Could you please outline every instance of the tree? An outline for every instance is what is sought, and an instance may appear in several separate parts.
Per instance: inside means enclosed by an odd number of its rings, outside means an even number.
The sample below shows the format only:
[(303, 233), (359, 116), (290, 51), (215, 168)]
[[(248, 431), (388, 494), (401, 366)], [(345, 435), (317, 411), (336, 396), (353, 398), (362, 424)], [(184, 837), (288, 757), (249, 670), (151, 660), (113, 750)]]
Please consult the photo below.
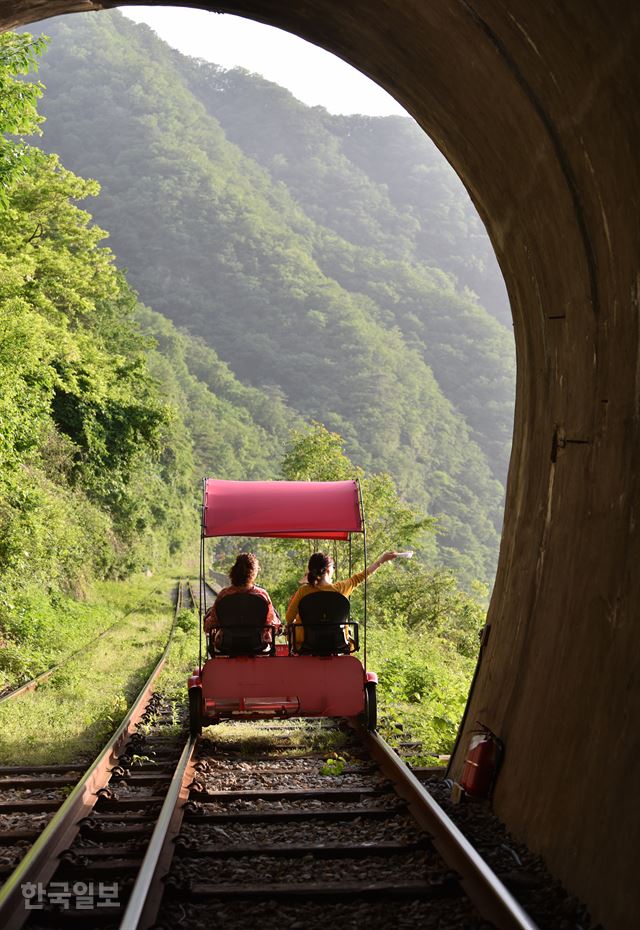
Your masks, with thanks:
[[(25, 75), (38, 68), (38, 58), (46, 48), (46, 37), (35, 39), (29, 34), (1, 33), (0, 41), (0, 209), (7, 206), (7, 189), (17, 175), (27, 172), (29, 163), (39, 156), (37, 151), (25, 144), (22, 137), (39, 132), (39, 126), (43, 118), (37, 113), (37, 102), (42, 93), (42, 83), (17, 79), (17, 75)], [(18, 140), (8, 140), (5, 135), (18, 136)]]

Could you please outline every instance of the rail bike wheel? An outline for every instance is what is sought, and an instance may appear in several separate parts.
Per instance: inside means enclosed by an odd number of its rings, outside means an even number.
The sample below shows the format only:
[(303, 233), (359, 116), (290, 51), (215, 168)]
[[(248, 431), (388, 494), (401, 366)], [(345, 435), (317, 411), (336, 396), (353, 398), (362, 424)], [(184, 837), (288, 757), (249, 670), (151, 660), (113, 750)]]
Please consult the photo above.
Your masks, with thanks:
[(190, 734), (193, 736), (199, 736), (202, 731), (202, 689), (198, 687), (189, 688), (189, 722)]
[(365, 685), (365, 699), (364, 722), (367, 729), (373, 731), (377, 729), (377, 683), (373, 681), (367, 681)]

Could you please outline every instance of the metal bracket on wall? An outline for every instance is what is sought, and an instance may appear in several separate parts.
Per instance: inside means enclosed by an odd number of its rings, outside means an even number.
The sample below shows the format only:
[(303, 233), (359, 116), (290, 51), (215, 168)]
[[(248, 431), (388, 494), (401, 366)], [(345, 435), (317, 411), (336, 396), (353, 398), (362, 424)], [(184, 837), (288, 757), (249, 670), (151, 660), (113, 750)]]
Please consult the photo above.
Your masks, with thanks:
[(564, 449), (570, 445), (587, 445), (591, 444), (591, 439), (571, 438), (567, 438), (566, 434), (563, 428), (557, 426), (552, 437), (551, 460), (554, 464), (557, 460), (558, 449)]

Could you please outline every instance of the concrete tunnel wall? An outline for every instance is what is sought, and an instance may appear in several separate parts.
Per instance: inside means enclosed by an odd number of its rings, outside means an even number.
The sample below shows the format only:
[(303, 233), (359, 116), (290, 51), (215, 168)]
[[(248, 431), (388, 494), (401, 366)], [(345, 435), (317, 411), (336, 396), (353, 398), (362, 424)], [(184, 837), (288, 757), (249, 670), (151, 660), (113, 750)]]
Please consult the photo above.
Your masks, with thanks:
[[(514, 439), (498, 573), (488, 619), (491, 628), (452, 771), (460, 774), (470, 730), (480, 720), (505, 741), (506, 753), (495, 791), (495, 809), (516, 837), (527, 842), (608, 930), (635, 928), (640, 902), (634, 842), (640, 834), (639, 765), (640, 668), (637, 624), (640, 589), (639, 552), (640, 361), (638, 316), (640, 293), (640, 69), (637, 52), (640, 35), (640, 3), (629, 0), (300, 0), (232, 0), (226, 4), (178, 3), (242, 15), (289, 30), (339, 55), (390, 91), (414, 116), (458, 172), (488, 228), (508, 289), (513, 311), (518, 367)], [(70, 0), (5, 0), (0, 11), (0, 29), (57, 14), (135, 4)]]

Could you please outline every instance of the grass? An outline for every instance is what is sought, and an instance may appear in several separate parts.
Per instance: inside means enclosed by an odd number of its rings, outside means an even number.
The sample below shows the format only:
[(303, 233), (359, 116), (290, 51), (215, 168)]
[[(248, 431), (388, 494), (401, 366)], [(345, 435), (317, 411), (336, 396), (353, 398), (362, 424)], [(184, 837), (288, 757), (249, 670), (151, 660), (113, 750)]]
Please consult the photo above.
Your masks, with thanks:
[[(334, 753), (348, 745), (352, 735), (347, 731), (323, 728), (320, 722), (310, 720), (302, 721), (295, 719), (291, 723), (268, 721), (237, 721), (223, 722), (215, 726), (203, 729), (203, 736), (215, 742), (217, 748), (223, 751), (235, 751), (247, 758), (285, 749), (287, 757), (295, 757), (313, 751), (325, 754)], [(265, 731), (264, 726), (277, 727), (279, 729)]]
[[(64, 638), (58, 630), (55, 639), (60, 655), (65, 655), (116, 622), (115, 628), (58, 671), (37, 690), (0, 706), (0, 764), (39, 763), (90, 760), (119, 723), (162, 652), (173, 617), (169, 594), (177, 579), (167, 576), (136, 576), (128, 581), (97, 583), (88, 601), (75, 604), (67, 626), (65, 613)], [(435, 763), (437, 755), (449, 751), (465, 702), (474, 662), (459, 655), (451, 643), (417, 631), (408, 632), (399, 625), (392, 628), (369, 628), (369, 667), (379, 672), (379, 725), (381, 733), (397, 748), (402, 742), (419, 741), (422, 747), (408, 756), (416, 764)], [(174, 704), (173, 722), (163, 725), (172, 731), (181, 726), (186, 706), (186, 680), (198, 659), (198, 617), (196, 611), (183, 611), (178, 615), (173, 645), (156, 687)], [(222, 748), (237, 749), (248, 756), (271, 750), (278, 734), (264, 732), (260, 723), (246, 723), (241, 734), (237, 723), (221, 724), (203, 731)], [(296, 729), (297, 720), (287, 732), (287, 754), (303, 753), (311, 748), (323, 753), (339, 751), (348, 737), (339, 730), (324, 730), (316, 724)]]
[(37, 764), (73, 762), (83, 759), (89, 761), (119, 724), (164, 649), (173, 614), (169, 596), (173, 583), (171, 578), (149, 578), (138, 576), (128, 583), (105, 583), (98, 585), (83, 608), (89, 618), (94, 614), (96, 621), (95, 633), (117, 621), (117, 626), (74, 659), (64, 665), (34, 692), (29, 692), (0, 706), (0, 764)]
[(22, 605), (12, 604), (13, 613), (3, 628), (3, 634), (0, 638), (0, 692), (12, 689), (46, 671), (53, 666), (64, 662), (75, 652), (91, 642), (96, 636), (122, 620), (132, 611), (144, 612), (155, 608), (150, 600), (150, 590), (158, 587), (160, 581), (139, 575), (126, 582), (96, 582), (86, 600), (76, 600), (70, 597), (59, 597), (54, 606), (43, 597), (39, 600), (31, 591)]

